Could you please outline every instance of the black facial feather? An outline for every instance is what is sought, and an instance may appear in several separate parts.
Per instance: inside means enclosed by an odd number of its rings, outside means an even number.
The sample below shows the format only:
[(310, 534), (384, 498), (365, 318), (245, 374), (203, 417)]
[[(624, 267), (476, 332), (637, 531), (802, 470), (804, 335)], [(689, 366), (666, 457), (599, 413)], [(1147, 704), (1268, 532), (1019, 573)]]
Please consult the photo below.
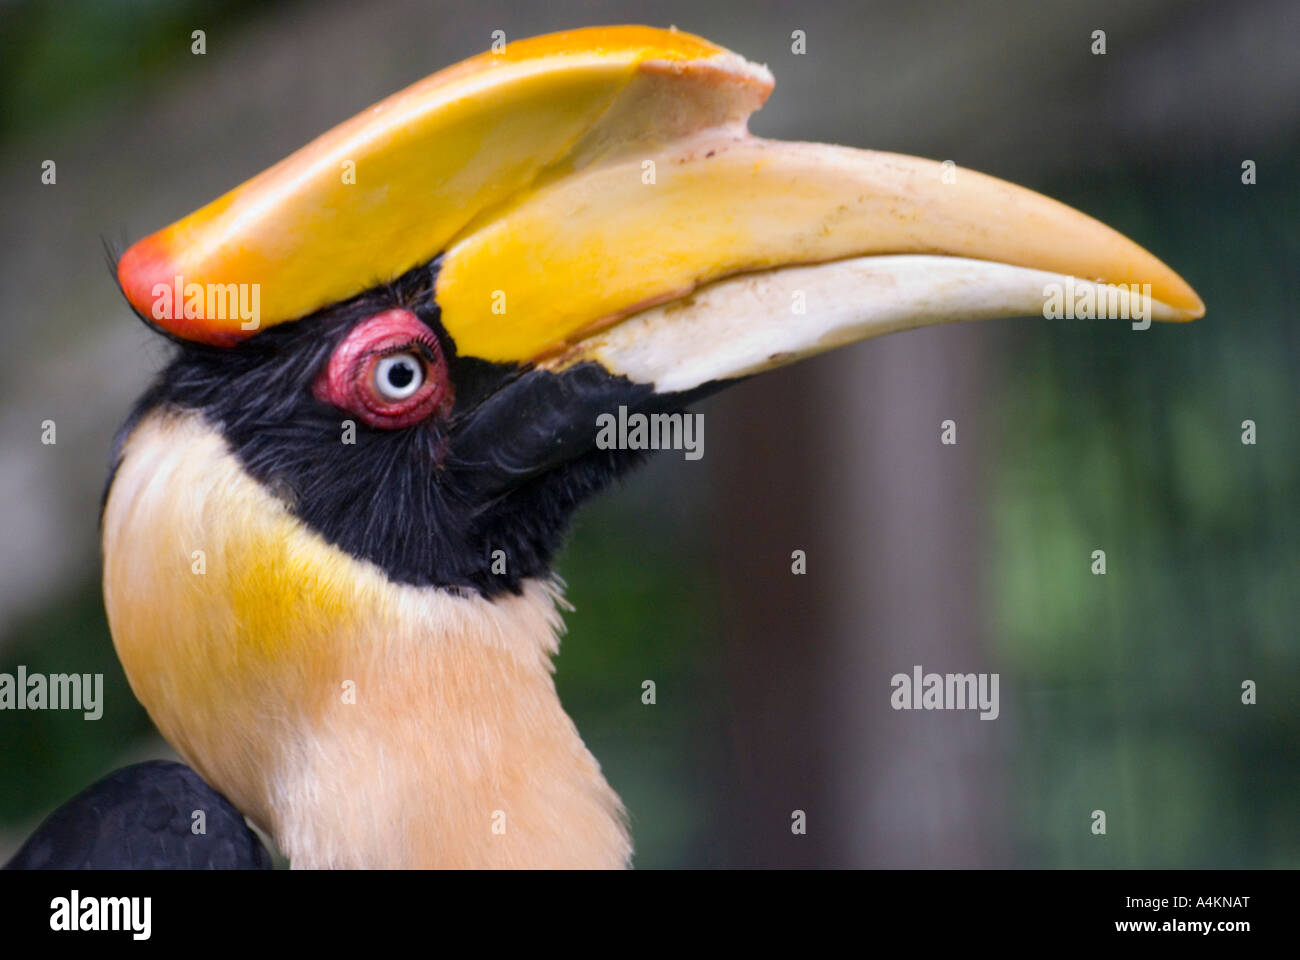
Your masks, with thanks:
[[(380, 566), (394, 582), (471, 590), (487, 596), (519, 591), (522, 580), (546, 573), (576, 507), (644, 457), (636, 452), (595, 450), (596, 416), (624, 405), (631, 411), (674, 412), (700, 393), (666, 398), (592, 364), (581, 364), (559, 374), (460, 357), (441, 324), (433, 297), (438, 261), (299, 321), (277, 325), (230, 349), (186, 343), (142, 399), (119, 435), (118, 447), (143, 414), (162, 405), (199, 411), (220, 430), (248, 473), (283, 501), (296, 516), (342, 550)], [(371, 428), (349, 413), (314, 398), (310, 387), (348, 330), (371, 315), (395, 307), (410, 309), (438, 335), (456, 394), (451, 415), (395, 430)], [(355, 444), (342, 443), (344, 420), (355, 422)], [(505, 552), (505, 574), (492, 573), (493, 552)]]

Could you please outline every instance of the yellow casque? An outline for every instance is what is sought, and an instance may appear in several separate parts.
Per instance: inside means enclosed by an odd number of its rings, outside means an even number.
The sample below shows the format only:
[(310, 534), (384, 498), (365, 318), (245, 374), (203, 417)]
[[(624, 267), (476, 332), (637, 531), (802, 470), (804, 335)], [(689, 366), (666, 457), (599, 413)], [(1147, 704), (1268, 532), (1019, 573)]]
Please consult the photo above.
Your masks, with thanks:
[(219, 199), (128, 249), (118, 275), (130, 302), (148, 317), (158, 284), (258, 284), (261, 316), (250, 330), (235, 316), (182, 315), (155, 319), (176, 335), (222, 346), (343, 300), (444, 253), (436, 291), (444, 325), (461, 354), (494, 361), (531, 362), (549, 356), (643, 308), (685, 296), (699, 286), (733, 274), (868, 255), (933, 254), (997, 262), (1112, 284), (1148, 283), (1162, 319), (1191, 319), (1204, 314), (1200, 299), (1173, 271), (1137, 245), (1089, 217), (1023, 188), (963, 169), (951, 178), (933, 161), (817, 144), (788, 144), (751, 137), (744, 122), (772, 91), (768, 70), (690, 34), (638, 26), (579, 30), (516, 42), (435, 74), (348, 121)]

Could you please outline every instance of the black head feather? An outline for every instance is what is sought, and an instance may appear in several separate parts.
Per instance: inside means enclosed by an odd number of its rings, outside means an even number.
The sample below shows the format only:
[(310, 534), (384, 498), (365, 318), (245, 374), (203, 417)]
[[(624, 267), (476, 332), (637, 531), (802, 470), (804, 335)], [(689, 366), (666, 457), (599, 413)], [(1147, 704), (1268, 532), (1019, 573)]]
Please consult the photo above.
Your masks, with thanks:
[[(119, 446), (145, 412), (164, 406), (198, 411), (221, 432), (250, 475), (283, 500), (292, 512), (338, 548), (381, 566), (395, 582), (472, 590), (485, 595), (520, 591), (522, 580), (546, 573), (576, 507), (642, 458), (640, 453), (595, 449), (596, 416), (624, 404), (631, 410), (676, 411), (688, 397), (664, 397), (588, 362), (558, 373), (461, 357), (443, 327), (434, 294), (438, 260), (338, 305), (266, 330), (231, 349), (179, 341), (177, 355), (138, 404), (119, 437)], [(456, 395), (450, 415), (396, 430), (372, 428), (313, 395), (312, 384), (343, 337), (359, 322), (394, 306), (410, 310), (438, 336)], [(505, 551), (505, 573), (493, 572), (493, 552)], [(355, 443), (343, 443), (344, 420), (353, 420)]]

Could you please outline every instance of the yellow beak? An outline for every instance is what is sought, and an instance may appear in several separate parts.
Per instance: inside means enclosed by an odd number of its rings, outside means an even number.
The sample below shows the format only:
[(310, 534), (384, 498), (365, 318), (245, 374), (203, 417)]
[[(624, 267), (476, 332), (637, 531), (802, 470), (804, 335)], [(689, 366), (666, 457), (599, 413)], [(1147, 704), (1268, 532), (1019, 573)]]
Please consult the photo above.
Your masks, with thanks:
[[(462, 357), (558, 367), (593, 358), (618, 373), (667, 391), (738, 376), (851, 340), (909, 326), (982, 316), (1050, 312), (1058, 297), (1088, 296), (1097, 313), (1183, 321), (1203, 315), (1202, 301), (1177, 274), (1130, 240), (1077, 211), (1022, 188), (948, 164), (834, 146), (766, 141), (748, 135), (744, 122), (772, 90), (768, 71), (695, 36), (640, 26), (582, 30), (517, 42), (434, 75), (337, 128), (229, 194), (126, 251), (118, 275), (133, 306), (180, 336), (228, 346), (269, 325), (298, 319), (439, 257), (436, 291), (442, 322)], [(180, 277), (185, 285), (257, 284), (261, 295), (256, 325), (216, 314), (205, 297), (180, 316), (158, 317), (157, 291)]]

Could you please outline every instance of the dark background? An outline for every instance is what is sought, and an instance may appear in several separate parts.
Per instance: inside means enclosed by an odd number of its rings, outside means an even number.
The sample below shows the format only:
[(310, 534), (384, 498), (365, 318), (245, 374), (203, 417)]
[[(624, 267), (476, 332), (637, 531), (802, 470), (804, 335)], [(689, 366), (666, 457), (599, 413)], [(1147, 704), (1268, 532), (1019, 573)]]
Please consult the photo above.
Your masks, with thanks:
[[(1123, 323), (1021, 319), (914, 332), (868, 342), (748, 382), (706, 404), (706, 457), (695, 463), (668, 454), (582, 514), (560, 566), (576, 607), (557, 667), (561, 697), (630, 810), (640, 865), (1294, 867), (1300, 864), (1300, 650), (1300, 437), (1296, 434), (1300, 225), (1300, 6), (1292, 2), (636, 2), (14, 3), (0, 4), (0, 396), (0, 671), (105, 672), (105, 715), (0, 712), (0, 860), (54, 806), (102, 774), (129, 761), (168, 754), (117, 668), (99, 597), (96, 515), (111, 434), (167, 350), (130, 316), (106, 268), (102, 242), (128, 243), (196, 208), (388, 93), (489, 46), (495, 29), (512, 38), (596, 23), (676, 24), (772, 67), (778, 89), (751, 126), (759, 135), (843, 143), (951, 160), (1035, 188), (1110, 223), (1174, 266), (1206, 300), (1206, 319), (1134, 333)], [(889, 677), (919, 664), (937, 671), (1000, 673), (1002, 716), (891, 711)], [(938, 444), (943, 419), (958, 422), (958, 446)], [(808, 551), (808, 575), (790, 574), (791, 550)], [(1092, 550), (1107, 550), (1107, 576), (1089, 574)], [(807, 811), (808, 835), (791, 835), (791, 810)], [(39, 443), (42, 420), (57, 421), (57, 445)], [(206, 30), (207, 55), (191, 55), (191, 30)], [(1090, 833), (1092, 810), (1107, 811), (1107, 836)], [(1241, 705), (1242, 681), (1257, 681), (1258, 705)], [(658, 704), (641, 705), (642, 680), (656, 680)], [(57, 161), (57, 185), (40, 184), (45, 159)], [(1256, 161), (1258, 184), (1241, 184), (1242, 161)], [(1107, 31), (1107, 55), (1090, 53), (1095, 29)], [(1244, 419), (1257, 423), (1258, 444), (1240, 443)], [(807, 54), (791, 53), (791, 31), (806, 31)]]

